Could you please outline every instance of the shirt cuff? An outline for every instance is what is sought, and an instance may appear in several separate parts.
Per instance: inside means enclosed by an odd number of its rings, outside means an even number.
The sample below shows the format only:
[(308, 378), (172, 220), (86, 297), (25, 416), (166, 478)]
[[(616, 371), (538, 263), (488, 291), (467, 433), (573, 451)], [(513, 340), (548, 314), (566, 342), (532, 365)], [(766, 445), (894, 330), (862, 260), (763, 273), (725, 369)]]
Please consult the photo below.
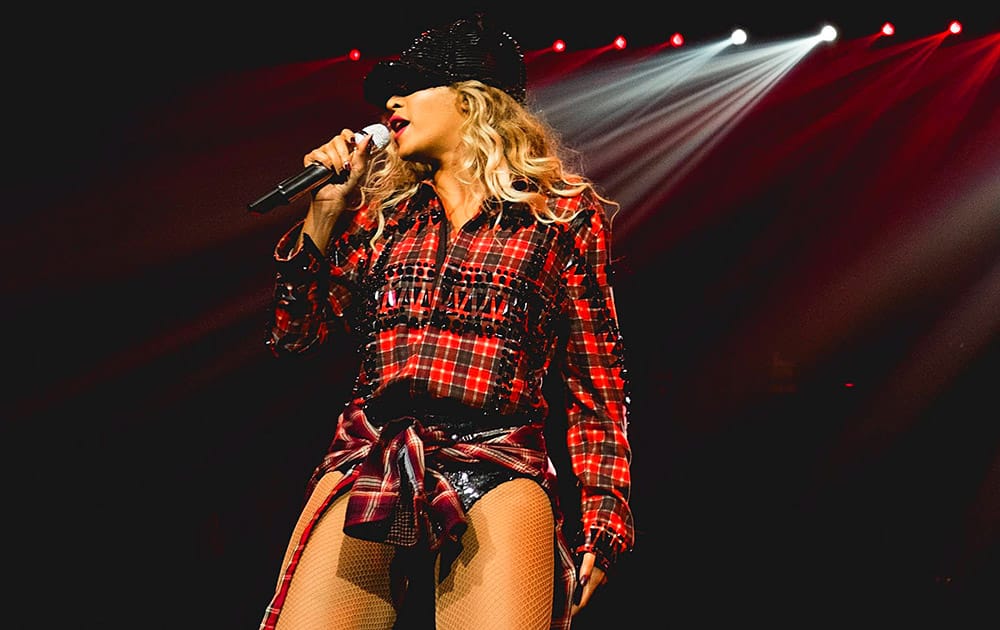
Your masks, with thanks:
[(620, 536), (609, 530), (592, 528), (587, 534), (583, 543), (577, 547), (576, 552), (578, 564), (583, 553), (592, 552), (596, 557), (595, 566), (600, 567), (606, 576), (610, 576), (620, 557), (626, 551), (624, 543)]
[(276, 247), (274, 254), (280, 279), (286, 282), (302, 281), (320, 274), (324, 267), (325, 257), (309, 236), (305, 234), (302, 245), (294, 254), (289, 251), (298, 239), (283, 238)]

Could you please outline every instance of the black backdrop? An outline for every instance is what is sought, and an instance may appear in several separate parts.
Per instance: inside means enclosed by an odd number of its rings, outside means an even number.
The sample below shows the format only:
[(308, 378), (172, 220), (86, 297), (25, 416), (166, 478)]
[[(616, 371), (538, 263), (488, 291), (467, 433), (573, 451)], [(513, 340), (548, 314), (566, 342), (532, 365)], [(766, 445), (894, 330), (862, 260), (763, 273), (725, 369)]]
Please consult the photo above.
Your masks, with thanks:
[[(617, 241), (619, 309), (633, 368), (634, 503), (638, 544), (579, 627), (719, 627), (737, 622), (810, 628), (828, 621), (858, 622), (939, 618), (953, 628), (997, 587), (996, 527), (1000, 510), (999, 427), (994, 406), (1000, 223), (997, 30), (978, 21), (978, 31), (936, 53), (943, 64), (977, 59), (976, 90), (960, 114), (944, 106), (932, 124), (898, 103), (853, 143), (842, 144), (837, 131), (871, 118), (872, 108), (838, 109), (837, 96), (809, 90), (815, 75), (803, 68), (774, 99), (761, 103), (709, 158)], [(262, 346), (271, 278), (270, 249), (302, 207), (251, 217), (244, 206), (299, 165), (299, 155), (342, 126), (360, 126), (378, 116), (355, 96), (367, 62), (397, 51), (416, 34), (414, 7), (239, 8), (222, 17), (167, 5), (106, 15), (83, 9), (11, 17), (10, 28), (28, 28), (32, 43), (12, 51), (8, 83), (10, 171), (4, 229), (7, 370), (4, 421), (6, 516), (17, 609), (41, 628), (68, 617), (73, 627), (254, 628), (266, 605), (306, 479), (332, 436), (331, 423), (353, 377), (352, 353), (335, 349), (313, 361), (275, 361)], [(642, 44), (661, 23), (624, 4), (554, 25), (567, 8), (505, 5), (496, 12), (527, 49), (543, 48), (565, 27), (581, 51), (623, 31)], [(925, 245), (938, 257), (855, 265), (862, 251), (927, 218), (926, 203), (953, 194), (953, 212), (979, 217), (957, 227), (943, 223)], [(755, 18), (744, 9), (675, 11), (691, 43)], [(330, 41), (338, 35), (370, 52), (361, 64), (328, 64)], [(956, 72), (920, 88), (930, 103), (972, 80)], [(824, 12), (803, 10), (766, 25), (776, 31), (811, 27)], [(875, 280), (893, 263), (915, 268), (903, 285)], [(859, 37), (870, 25), (866, 15), (840, 12), (847, 34)], [(801, 143), (801, 132), (840, 115), (831, 132)], [(903, 130), (930, 124), (933, 143), (909, 140)], [(421, 24), (441, 23), (457, 12), (439, 4)], [(564, 71), (538, 65), (528, 69), (551, 83)], [(861, 79), (839, 89), (860, 94), (871, 85)], [(959, 195), (977, 181), (980, 196), (972, 202)], [(910, 13), (914, 30), (938, 21)]]

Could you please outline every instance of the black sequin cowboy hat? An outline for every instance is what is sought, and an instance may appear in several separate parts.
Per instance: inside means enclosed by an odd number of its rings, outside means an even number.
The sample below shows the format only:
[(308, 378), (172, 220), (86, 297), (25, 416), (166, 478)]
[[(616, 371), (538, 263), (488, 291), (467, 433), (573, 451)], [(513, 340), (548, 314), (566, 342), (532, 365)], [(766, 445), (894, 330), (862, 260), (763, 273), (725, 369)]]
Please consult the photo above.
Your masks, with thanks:
[(424, 31), (397, 59), (377, 63), (364, 79), (364, 99), (379, 107), (385, 106), (387, 99), (394, 95), (404, 96), (422, 89), (447, 85), (466, 80), (477, 80), (502, 90), (519, 102), (524, 103), (526, 99), (526, 65), (518, 42), (504, 31), (490, 25), (482, 13), (472, 17), (460, 19), (447, 26)]

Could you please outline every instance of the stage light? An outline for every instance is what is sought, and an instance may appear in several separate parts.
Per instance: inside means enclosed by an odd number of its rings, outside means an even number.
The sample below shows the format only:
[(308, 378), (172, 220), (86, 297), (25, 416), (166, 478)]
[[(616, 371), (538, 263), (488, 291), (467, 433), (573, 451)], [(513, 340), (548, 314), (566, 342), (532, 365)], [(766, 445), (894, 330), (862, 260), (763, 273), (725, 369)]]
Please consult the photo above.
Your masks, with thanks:
[(619, 50), (623, 50), (627, 45), (627, 41), (624, 36), (618, 35), (620, 36), (616, 37), (613, 43), (614, 47)]
[(948, 29), (950, 33), (954, 34), (958, 34), (962, 31), (962, 27), (961, 23), (957, 20), (953, 20), (949, 25)]
[(553, 42), (552, 47), (553, 51), (557, 52), (561, 52), (565, 51), (566, 47), (566, 43), (563, 39), (558, 39)]
[(673, 34), (669, 41), (671, 45), (675, 47), (679, 47), (683, 45), (684, 39), (682, 35), (678, 32)]
[(820, 38), (824, 41), (830, 42), (835, 40), (838, 34), (836, 28), (831, 25), (824, 25), (820, 32)]
[(895, 34), (895, 29), (894, 25), (890, 22), (885, 22), (881, 28), (880, 31), (883, 35), (887, 36), (891, 36)]
[(349, 54), (349, 58), (353, 61), (357, 61), (361, 58), (361, 53), (359, 49), (355, 48), (350, 50)]
[(745, 30), (741, 28), (736, 28), (732, 33), (730, 37), (731, 42), (736, 45), (740, 45), (744, 44), (747, 40), (747, 34)]

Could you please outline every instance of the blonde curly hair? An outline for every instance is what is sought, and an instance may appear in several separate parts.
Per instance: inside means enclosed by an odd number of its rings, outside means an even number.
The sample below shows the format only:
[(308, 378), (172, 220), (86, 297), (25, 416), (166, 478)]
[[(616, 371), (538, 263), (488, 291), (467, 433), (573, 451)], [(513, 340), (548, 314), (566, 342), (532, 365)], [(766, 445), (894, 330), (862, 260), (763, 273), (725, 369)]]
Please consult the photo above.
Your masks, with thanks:
[[(460, 109), (466, 116), (460, 130), (460, 178), (471, 186), (479, 187), (490, 198), (527, 204), (538, 221), (545, 223), (566, 222), (573, 220), (572, 213), (557, 214), (546, 202), (549, 196), (574, 197), (589, 189), (597, 198), (612, 207), (611, 217), (621, 208), (618, 203), (601, 195), (591, 181), (569, 165), (580, 157), (563, 145), (556, 132), (539, 117), (528, 110), (505, 92), (475, 80), (452, 84)], [(412, 196), (433, 173), (431, 165), (400, 159), (392, 144), (374, 155), (356, 207), (372, 212), (378, 226), (372, 242), (380, 236), (385, 224), (385, 211)], [(499, 225), (502, 209), (495, 218)]]

